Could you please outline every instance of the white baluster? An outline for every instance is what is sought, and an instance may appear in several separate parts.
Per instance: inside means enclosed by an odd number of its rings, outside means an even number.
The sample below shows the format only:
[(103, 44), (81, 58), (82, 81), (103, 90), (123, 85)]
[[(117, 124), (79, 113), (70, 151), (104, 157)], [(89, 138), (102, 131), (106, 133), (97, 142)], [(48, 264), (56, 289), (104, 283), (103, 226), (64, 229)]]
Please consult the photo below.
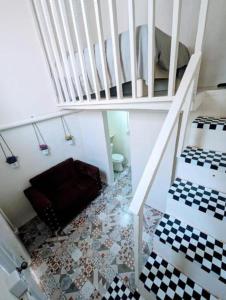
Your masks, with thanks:
[(132, 94), (132, 98), (135, 99), (136, 99), (137, 95), (137, 68), (136, 49), (136, 36), (135, 17), (135, 13), (134, 0), (128, 0), (128, 7), (129, 21), (129, 25), (130, 45), (130, 52), (131, 70), (131, 74)]
[(66, 15), (66, 10), (64, 2), (64, 0), (58, 0), (59, 6), (59, 10), (61, 17), (64, 33), (69, 53), (69, 57), (71, 65), (74, 78), (78, 96), (80, 101), (84, 100), (83, 99), (83, 95), (81, 86), (78, 73), (76, 67), (75, 63), (76, 61), (75, 53), (73, 45), (71, 36), (70, 31), (67, 14)]
[(118, 99), (122, 99), (123, 95), (122, 91), (121, 76), (121, 63), (120, 58), (119, 39), (117, 21), (116, 1), (117, 0), (108, 0), (109, 10), (110, 19), (111, 35), (112, 39), (113, 55), (115, 74), (116, 85), (117, 91), (117, 97)]
[(57, 37), (59, 44), (60, 49), (63, 61), (64, 67), (66, 73), (69, 90), (72, 102), (73, 101), (77, 98), (76, 97), (73, 85), (72, 78), (70, 70), (69, 62), (68, 62), (66, 49), (62, 34), (61, 26), (59, 22), (58, 14), (55, 0), (50, 0), (50, 6), (52, 13), (54, 23)]
[(80, 62), (82, 73), (82, 74), (84, 85), (86, 96), (88, 101), (90, 101), (90, 93), (88, 84), (88, 80), (87, 71), (86, 73), (84, 58), (82, 46), (80, 33), (79, 30), (77, 23), (76, 18), (74, 11), (73, 2), (72, 0), (69, 0), (70, 11), (72, 19), (74, 34), (75, 32), (75, 37), (78, 49), (79, 60)]
[(91, 69), (93, 81), (96, 98), (98, 100), (100, 100), (99, 88), (97, 71), (96, 66), (94, 54), (94, 50), (92, 45), (91, 42), (90, 32), (88, 22), (85, 5), (85, 0), (81, 0), (81, 4), (82, 10), (83, 19), (85, 31), (87, 43), (87, 45), (89, 56)]
[(181, 19), (181, 7), (182, 3), (181, 0), (174, 0), (173, 7), (173, 17), (172, 30), (171, 47), (170, 62), (169, 75), (168, 92), (168, 96), (174, 96), (175, 92), (176, 75), (177, 71), (178, 52), (179, 40), (180, 23)]
[(43, 44), (44, 46), (51, 72), (56, 89), (57, 94), (58, 96), (58, 100), (59, 104), (64, 102), (65, 101), (64, 97), (59, 80), (59, 76), (58, 71), (56, 68), (54, 56), (49, 40), (48, 35), (44, 22), (43, 13), (42, 15), (41, 9), (38, 3), (38, 1), (32, 1), (34, 12), (36, 15), (37, 20), (41, 35)]
[(70, 102), (70, 98), (68, 92), (65, 79), (65, 75), (63, 70), (60, 58), (58, 51), (57, 45), (55, 39), (50, 17), (46, 0), (41, 0), (41, 4), (42, 10), (44, 17), (48, 33), (50, 41), (54, 55), (56, 65), (59, 73), (60, 79), (66, 102)]
[(148, 3), (148, 95), (150, 98), (154, 96), (154, 74), (155, 54), (155, 0), (149, 0)]
[(105, 50), (105, 46), (103, 34), (103, 30), (101, 13), (100, 0), (94, 0), (94, 5), (96, 21), (98, 37), (99, 46), (101, 63), (103, 76), (104, 86), (106, 98), (108, 101), (110, 98), (109, 85), (109, 81), (107, 68), (107, 64)]

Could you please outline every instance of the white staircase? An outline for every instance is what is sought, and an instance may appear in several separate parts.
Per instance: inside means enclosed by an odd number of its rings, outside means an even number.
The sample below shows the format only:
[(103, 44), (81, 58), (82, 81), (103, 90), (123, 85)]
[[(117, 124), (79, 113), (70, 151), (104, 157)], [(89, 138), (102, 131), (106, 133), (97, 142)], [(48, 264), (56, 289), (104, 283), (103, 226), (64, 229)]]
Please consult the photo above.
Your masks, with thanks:
[[(198, 117), (192, 124), (192, 128), (190, 132), (195, 140), (200, 142), (194, 145), (186, 147), (177, 161), (176, 178), (169, 190), (167, 198), (167, 209), (156, 230), (154, 238), (154, 248), (147, 264), (144, 268), (140, 277), (146, 289), (155, 293), (157, 299), (212, 299), (217, 298), (226, 299), (226, 233), (225, 229), (226, 207), (226, 184), (226, 156), (224, 143), (226, 135), (225, 119), (219, 119), (208, 117)], [(171, 277), (166, 277), (165, 272), (177, 280), (175, 285), (171, 283)], [(214, 131), (215, 137), (212, 148), (210, 147)], [(164, 263), (161, 267), (161, 272), (155, 267)], [(184, 278), (183, 284), (178, 282), (180, 277)], [(190, 285), (186, 284), (189, 277)], [(186, 294), (188, 289), (191, 294)], [(205, 138), (201, 139), (204, 134)], [(199, 138), (194, 134), (198, 134)], [(204, 148), (208, 145), (208, 149)], [(146, 275), (148, 279), (144, 279)]]
[(181, 218), (185, 223), (190, 224), (204, 232), (206, 232), (213, 236), (217, 239), (226, 242), (225, 225), (226, 227), (226, 195), (218, 191), (193, 183), (189, 181), (178, 178), (177, 177), (170, 189), (168, 193), (167, 208), (167, 213), (176, 217), (177, 218)]
[[(200, 142), (197, 148), (193, 146), (185, 147), (177, 161), (176, 177), (168, 192), (166, 211), (156, 229), (154, 236), (153, 248), (148, 260), (139, 275), (139, 279), (136, 283), (139, 291), (144, 299), (156, 299), (160, 300), (167, 299), (226, 299), (226, 194), (217, 189), (225, 190), (226, 177), (226, 166), (225, 162), (226, 156), (224, 145), (226, 134), (225, 123), (221, 122), (216, 124), (216, 118), (200, 117), (193, 122), (191, 126), (205, 135), (205, 145)], [(124, 298), (117, 298), (118, 294), (110, 287), (111, 294), (104, 299), (142, 299), (138, 292), (132, 294), (127, 291), (128, 297), (120, 291)], [(213, 150), (204, 147), (207, 143), (211, 144), (212, 135), (211, 130), (215, 130), (215, 135), (220, 130), (225, 134), (224, 139), (220, 136), (218, 141), (213, 146)], [(221, 148), (222, 152), (217, 151), (216, 147)], [(192, 171), (186, 166), (193, 166)], [(190, 133), (194, 134), (191, 129)]]
[[(192, 147), (189, 146), (185, 148), (181, 155), (178, 159), (177, 167), (176, 171), (177, 177), (182, 178), (200, 185), (216, 190), (221, 192), (226, 193), (226, 153), (207, 149)], [(224, 139), (220, 139), (221, 143), (223, 144)]]
[(202, 287), (189, 278), (181, 272), (171, 264), (161, 257), (154, 252), (152, 252), (141, 274), (140, 279), (144, 285), (144, 286), (150, 293), (153, 299), (213, 299), (217, 299), (213, 296), (210, 293), (202, 288)]

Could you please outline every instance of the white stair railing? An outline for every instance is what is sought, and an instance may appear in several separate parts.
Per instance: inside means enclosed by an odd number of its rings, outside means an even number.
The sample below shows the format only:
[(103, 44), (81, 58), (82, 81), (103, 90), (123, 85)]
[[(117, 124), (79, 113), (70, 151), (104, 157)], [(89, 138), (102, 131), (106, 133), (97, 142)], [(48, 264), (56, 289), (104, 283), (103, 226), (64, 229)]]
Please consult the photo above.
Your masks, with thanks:
[(185, 107), (189, 111), (184, 114), (182, 118), (186, 118), (188, 117), (193, 97), (194, 82), (196, 78), (201, 58), (201, 52), (200, 52), (193, 55), (185, 72), (183, 79), (176, 95), (162, 127), (147, 163), (137, 188), (130, 206), (130, 211), (134, 214), (135, 220), (135, 245), (134, 249), (135, 267), (135, 277), (137, 286), (139, 286), (139, 274), (141, 273), (142, 263), (141, 261), (142, 257), (142, 245), (143, 223), (143, 210), (145, 202), (146, 201), (160, 164), (163, 157), (172, 133), (183, 107)]
[[(116, 0), (108, 0), (107, 3), (108, 10), (110, 35), (112, 43), (112, 58), (114, 69), (115, 85), (117, 92), (117, 97), (111, 97), (110, 92), (110, 77), (109, 68), (106, 56), (106, 47), (104, 38), (103, 21), (106, 17), (101, 6), (101, 0), (30, 0), (33, 4), (34, 12), (51, 72), (52, 79), (56, 90), (58, 100), (57, 105), (62, 108), (90, 105), (108, 104), (119, 103), (124, 103), (125, 99), (123, 95), (122, 86), (122, 66), (119, 37)], [(138, 78), (137, 71), (137, 55), (136, 51), (137, 43), (136, 38), (135, 5), (136, 0), (127, 0), (128, 14), (128, 23), (131, 75), (132, 95), (126, 99), (130, 103), (134, 103), (141, 99), (140, 103), (158, 101), (173, 101), (175, 94), (179, 39), (182, 0), (173, 0), (173, 13), (171, 38), (171, 45), (168, 88), (168, 95), (159, 97), (154, 97), (155, 50), (155, 12), (156, 0), (150, 0), (147, 2), (148, 18), (148, 56), (147, 60), (148, 66), (148, 93), (145, 97), (142, 89), (143, 83), (142, 79)], [(208, 3), (208, 0), (201, 0), (201, 16), (199, 22), (196, 46), (195, 51), (201, 51), (197, 45), (201, 45)], [(97, 59), (94, 47), (92, 33), (96, 31), (99, 54), (100, 66), (97, 66)], [(100, 90), (105, 91), (105, 97), (100, 97)], [(89, 8), (93, 14), (92, 23), (89, 18), (90, 13)], [(88, 63), (84, 53), (85, 47), (88, 54)], [(77, 15), (77, 9), (81, 9), (81, 14)], [(90, 71), (87, 69), (90, 65)], [(86, 45), (84, 48), (84, 40)]]
[[(143, 209), (161, 162), (174, 129), (177, 125), (177, 131), (178, 141), (176, 154), (179, 156), (183, 150), (188, 120), (193, 100), (196, 93), (201, 61), (204, 36), (208, 6), (208, 0), (202, 0), (201, 2), (198, 27), (196, 41), (195, 52), (192, 56), (186, 69), (185, 73), (175, 96), (173, 102), (165, 120), (149, 158), (136, 190), (130, 206), (130, 210), (134, 215), (135, 224), (134, 231), (135, 246), (134, 247), (135, 269), (135, 279), (137, 287), (142, 295), (143, 288), (139, 280), (139, 276), (142, 270), (142, 256), (143, 226)], [(179, 14), (181, 7), (180, 1), (174, 1), (174, 9), (173, 32), (174, 32), (171, 45), (171, 51), (169, 87), (168, 95), (173, 95), (175, 88), (175, 75), (176, 69), (175, 65), (177, 60), (178, 36)]]

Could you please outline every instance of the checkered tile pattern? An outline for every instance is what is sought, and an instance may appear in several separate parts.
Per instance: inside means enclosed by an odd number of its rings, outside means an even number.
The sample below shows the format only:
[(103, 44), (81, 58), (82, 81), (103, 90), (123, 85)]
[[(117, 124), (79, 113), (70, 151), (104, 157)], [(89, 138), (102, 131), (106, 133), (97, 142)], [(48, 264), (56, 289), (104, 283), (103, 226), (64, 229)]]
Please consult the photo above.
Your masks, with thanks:
[(155, 235), (159, 237), (160, 241), (166, 244), (170, 244), (173, 250), (177, 252), (181, 252), (185, 254), (186, 259), (192, 262), (196, 262), (200, 264), (202, 269), (208, 272), (212, 272), (216, 274), (222, 282), (226, 283), (226, 245), (210, 236), (206, 234), (201, 232), (197, 229), (185, 224), (173, 217), (165, 214), (162, 219), (156, 230)]
[(101, 299), (104, 300), (124, 300), (128, 299), (137, 300), (141, 300), (140, 296), (137, 291), (133, 294), (125, 284), (117, 277), (115, 277), (105, 296)]
[(187, 147), (186, 147), (184, 151), (182, 152), (181, 157), (185, 162), (186, 163), (194, 164), (195, 165), (205, 167), (213, 170), (217, 170), (226, 173), (226, 153), (218, 152), (210, 150), (204, 150), (200, 148), (190, 147), (191, 146)]
[(224, 220), (225, 222), (226, 216), (226, 195), (215, 190), (210, 189), (200, 185), (195, 184), (191, 182), (177, 178), (169, 190), (169, 197), (177, 201), (182, 202), (186, 205), (195, 209), (197, 209), (202, 212), (206, 213), (220, 220)]
[(156, 254), (157, 253), (152, 252), (141, 274), (140, 279), (144, 284), (144, 286), (148, 291), (152, 291), (156, 296), (157, 300), (170, 299), (209, 299), (213, 300), (217, 298), (211, 295), (205, 290), (198, 285), (162, 258)]
[(193, 121), (193, 126), (200, 129), (221, 130), (226, 131), (226, 118), (221, 118), (207, 117), (203, 117), (201, 116), (197, 118)]

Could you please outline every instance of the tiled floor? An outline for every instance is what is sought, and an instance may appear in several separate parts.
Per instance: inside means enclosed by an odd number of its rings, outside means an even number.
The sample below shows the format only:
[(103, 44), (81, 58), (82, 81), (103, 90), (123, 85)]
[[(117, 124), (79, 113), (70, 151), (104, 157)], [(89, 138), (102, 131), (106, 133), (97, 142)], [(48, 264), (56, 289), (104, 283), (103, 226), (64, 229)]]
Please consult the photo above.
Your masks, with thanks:
[[(71, 300), (102, 299), (116, 275), (133, 291), (135, 287), (134, 282), (134, 262), (133, 249), (134, 245), (133, 230), (133, 217), (128, 211), (128, 206), (131, 200), (131, 178), (129, 169), (126, 169), (123, 173), (117, 174), (114, 186), (104, 188), (100, 196), (65, 228), (61, 234), (61, 238), (51, 238), (51, 233), (41, 221), (37, 218), (21, 228), (21, 235), (27, 248), (31, 255), (32, 259), (32, 267), (42, 286), (48, 297), (52, 300)], [(153, 233), (161, 216), (159, 212), (146, 206), (144, 214), (144, 222), (145, 226), (144, 235), (144, 265), (152, 248), (152, 241)]]

